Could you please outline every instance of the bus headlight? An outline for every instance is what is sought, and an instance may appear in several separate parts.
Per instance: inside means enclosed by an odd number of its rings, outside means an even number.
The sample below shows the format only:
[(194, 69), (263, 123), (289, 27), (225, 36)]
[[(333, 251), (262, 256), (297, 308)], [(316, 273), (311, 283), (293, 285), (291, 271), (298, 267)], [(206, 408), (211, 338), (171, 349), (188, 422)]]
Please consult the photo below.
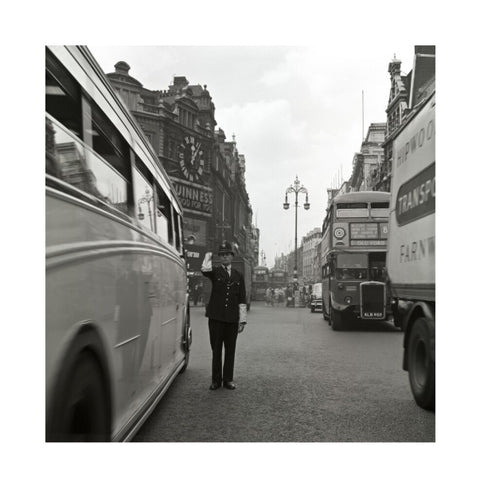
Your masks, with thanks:
[(344, 299), (345, 303), (347, 304), (351, 304), (352, 300), (353, 299), (349, 296), (346, 296)]
[(343, 290), (344, 288), (344, 284), (341, 282), (340, 281), (337, 285), (338, 289)]

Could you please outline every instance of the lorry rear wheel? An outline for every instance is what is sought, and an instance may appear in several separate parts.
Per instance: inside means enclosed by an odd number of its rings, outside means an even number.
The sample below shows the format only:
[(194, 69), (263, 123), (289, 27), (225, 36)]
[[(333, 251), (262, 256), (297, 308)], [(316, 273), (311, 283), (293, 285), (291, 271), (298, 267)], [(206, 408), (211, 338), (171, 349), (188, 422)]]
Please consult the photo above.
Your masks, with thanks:
[(408, 365), (409, 379), (412, 393), (417, 404), (424, 409), (431, 410), (435, 409), (435, 363), (432, 357), (431, 351), (432, 347), (429, 329), (428, 325), (424, 317), (418, 317), (414, 323), (408, 341)]

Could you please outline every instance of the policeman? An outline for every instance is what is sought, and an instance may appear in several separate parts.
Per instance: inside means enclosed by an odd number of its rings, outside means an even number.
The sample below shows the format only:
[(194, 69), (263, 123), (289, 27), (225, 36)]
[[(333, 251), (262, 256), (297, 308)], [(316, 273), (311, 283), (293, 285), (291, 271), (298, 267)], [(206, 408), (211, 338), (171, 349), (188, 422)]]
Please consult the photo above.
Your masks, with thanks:
[[(246, 324), (246, 296), (244, 278), (240, 272), (232, 268), (231, 264), (234, 256), (234, 252), (230, 243), (225, 241), (219, 246), (218, 254), (222, 265), (212, 267), (212, 252), (206, 253), (201, 269), (203, 275), (210, 279), (212, 283), (211, 295), (206, 310), (206, 315), (209, 319), (208, 323), (209, 327), (210, 342), (212, 350), (212, 382), (209, 390), (217, 390), (222, 384), (226, 388), (232, 390), (236, 388), (233, 379), (234, 361), (237, 335), (242, 332)], [(222, 371), (222, 356), (223, 346), (225, 350), (225, 356)]]

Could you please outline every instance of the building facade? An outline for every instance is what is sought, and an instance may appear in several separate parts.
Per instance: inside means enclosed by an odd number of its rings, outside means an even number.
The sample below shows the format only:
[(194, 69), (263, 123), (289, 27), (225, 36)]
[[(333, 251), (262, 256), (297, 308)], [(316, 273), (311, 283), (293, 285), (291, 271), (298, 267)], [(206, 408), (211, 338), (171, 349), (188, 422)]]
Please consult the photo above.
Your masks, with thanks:
[(171, 85), (165, 90), (149, 90), (129, 74), (130, 66), (121, 60), (115, 66), (115, 72), (106, 74), (111, 84), (136, 119), (146, 135), (173, 183), (184, 209), (184, 237), (189, 277), (192, 284), (201, 279), (200, 266), (206, 251), (215, 251), (223, 239), (236, 243), (237, 254), (247, 257), (252, 263), (258, 260), (258, 233), (252, 225), (252, 212), (245, 184), (245, 157), (237, 152), (236, 141), (227, 142), (221, 129), (216, 130), (215, 106), (206, 85), (191, 85), (185, 76), (175, 76)]
[(287, 265), (288, 260), (287, 255), (286, 255), (282, 252), (280, 256), (276, 255), (274, 259), (274, 268), (277, 269), (288, 270), (288, 263)]
[(390, 185), (392, 165), (392, 146), (391, 142), (392, 136), (402, 124), (405, 117), (408, 106), (408, 97), (410, 85), (410, 74), (406, 75), (402, 75), (401, 70), (401, 61), (395, 58), (389, 63), (388, 70), (390, 77), (390, 91), (386, 111), (387, 115), (386, 138), (384, 146), (384, 160), (378, 171), (374, 176), (373, 183), (373, 190), (390, 192)]
[(367, 135), (362, 143), (360, 152), (354, 155), (352, 166), (352, 174), (349, 183), (350, 187), (350, 191), (369, 191), (373, 190), (377, 174), (382, 166), (384, 161), (384, 148), (383, 146), (385, 139), (387, 125), (384, 123), (372, 123), (369, 127)]
[(305, 284), (312, 284), (316, 282), (315, 269), (315, 258), (317, 251), (317, 247), (321, 240), (321, 228), (315, 228), (309, 232), (302, 238), (303, 256), (302, 262), (303, 270), (302, 274), (303, 276), (303, 280)]
[(414, 68), (406, 75), (401, 74), (401, 61), (395, 58), (389, 63), (388, 70), (390, 77), (390, 89), (386, 111), (387, 115), (387, 124), (384, 145), (384, 160), (378, 172), (373, 179), (373, 190), (390, 192), (390, 186), (392, 166), (392, 151), (393, 141), (409, 114), (411, 109), (432, 90), (435, 83), (435, 46), (427, 46), (414, 46)]

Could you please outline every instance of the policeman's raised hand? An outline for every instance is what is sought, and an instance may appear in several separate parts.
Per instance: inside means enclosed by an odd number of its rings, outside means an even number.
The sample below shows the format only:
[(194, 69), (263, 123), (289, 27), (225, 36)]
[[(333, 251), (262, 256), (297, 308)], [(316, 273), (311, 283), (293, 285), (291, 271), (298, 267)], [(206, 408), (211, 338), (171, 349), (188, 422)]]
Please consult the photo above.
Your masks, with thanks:
[(239, 322), (239, 326), (238, 333), (242, 333), (246, 325), (246, 322), (241, 322), (240, 324)]
[(202, 263), (201, 270), (205, 272), (208, 272), (212, 270), (212, 252), (207, 252)]

